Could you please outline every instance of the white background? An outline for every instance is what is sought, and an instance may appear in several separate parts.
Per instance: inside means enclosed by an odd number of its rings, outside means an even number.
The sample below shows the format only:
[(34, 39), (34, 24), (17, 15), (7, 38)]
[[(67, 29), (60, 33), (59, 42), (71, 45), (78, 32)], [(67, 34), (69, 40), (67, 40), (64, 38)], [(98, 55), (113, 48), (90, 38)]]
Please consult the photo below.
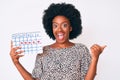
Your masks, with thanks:
[[(72, 41), (75, 42), (79, 42), (83, 43), (89, 47), (93, 44), (97, 43), (101, 45), (107, 45), (107, 46), (104, 51), (101, 55), (99, 59), (96, 78), (95, 80), (120, 80), (119, 74), (120, 72), (120, 52), (119, 48), (120, 42), (119, 43), (120, 39), (119, 37), (120, 33), (120, 6), (119, 7), (120, 1), (118, 0), (64, 0), (64, 2), (73, 3), (76, 7), (76, 8), (80, 10), (82, 18), (83, 31), (82, 35)], [(44, 9), (48, 7), (50, 3), (55, 2), (63, 2), (63, 0), (0, 0), (0, 49), (0, 80), (23, 80), (23, 79), (13, 64), (9, 55), (10, 47), (11, 34), (18, 32), (20, 32), (41, 31), (43, 34), (45, 40), (43, 41), (44, 45), (52, 43), (52, 39), (51, 41), (48, 36), (45, 34), (42, 23), (42, 17)], [(19, 60), (21, 61), (21, 62), (26, 69), (31, 73), (34, 66), (35, 58), (36, 54), (27, 54)]]

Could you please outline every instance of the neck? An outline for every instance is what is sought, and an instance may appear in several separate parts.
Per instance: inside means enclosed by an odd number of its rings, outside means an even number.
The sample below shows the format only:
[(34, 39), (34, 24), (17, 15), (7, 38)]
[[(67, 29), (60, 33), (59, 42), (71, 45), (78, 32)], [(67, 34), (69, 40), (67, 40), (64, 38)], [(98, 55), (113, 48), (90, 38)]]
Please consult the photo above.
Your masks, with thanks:
[(51, 45), (52, 48), (65, 48), (70, 47), (74, 45), (75, 44), (71, 42), (61, 43), (57, 43), (57, 42)]

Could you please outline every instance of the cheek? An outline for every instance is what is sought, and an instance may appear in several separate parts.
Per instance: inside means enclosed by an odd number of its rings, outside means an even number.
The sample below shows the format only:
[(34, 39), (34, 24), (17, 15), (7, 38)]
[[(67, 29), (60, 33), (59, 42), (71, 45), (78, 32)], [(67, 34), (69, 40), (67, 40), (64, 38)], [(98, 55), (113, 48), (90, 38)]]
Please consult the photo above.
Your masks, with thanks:
[(68, 28), (63, 31), (67, 32), (69, 34), (72, 30), (72, 28)]
[(53, 34), (55, 35), (56, 31), (56, 29), (52, 29)]

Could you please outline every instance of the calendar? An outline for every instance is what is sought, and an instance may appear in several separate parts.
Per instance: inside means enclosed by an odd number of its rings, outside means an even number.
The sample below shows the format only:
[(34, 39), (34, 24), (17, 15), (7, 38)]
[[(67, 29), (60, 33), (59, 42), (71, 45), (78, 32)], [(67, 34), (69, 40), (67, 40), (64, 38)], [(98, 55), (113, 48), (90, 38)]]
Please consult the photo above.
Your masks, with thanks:
[(33, 53), (31, 54), (37, 53), (41, 53), (42, 52), (43, 42), (42, 43), (43, 39), (42, 41), (42, 36), (41, 32), (37, 31), (33, 32), (16, 33), (12, 34), (12, 39), (14, 47), (15, 46), (21, 46), (22, 47), (21, 50), (24, 50), (24, 54), (27, 54), (30, 53), (28, 54)]

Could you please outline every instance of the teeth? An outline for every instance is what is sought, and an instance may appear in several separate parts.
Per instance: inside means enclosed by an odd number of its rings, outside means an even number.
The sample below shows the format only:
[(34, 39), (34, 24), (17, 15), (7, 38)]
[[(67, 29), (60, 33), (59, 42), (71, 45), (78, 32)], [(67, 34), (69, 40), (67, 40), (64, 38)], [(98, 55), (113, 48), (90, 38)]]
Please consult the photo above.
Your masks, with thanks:
[(62, 36), (64, 34), (58, 34), (58, 36)]
[(58, 34), (58, 37), (61, 41), (63, 38), (63, 34)]

